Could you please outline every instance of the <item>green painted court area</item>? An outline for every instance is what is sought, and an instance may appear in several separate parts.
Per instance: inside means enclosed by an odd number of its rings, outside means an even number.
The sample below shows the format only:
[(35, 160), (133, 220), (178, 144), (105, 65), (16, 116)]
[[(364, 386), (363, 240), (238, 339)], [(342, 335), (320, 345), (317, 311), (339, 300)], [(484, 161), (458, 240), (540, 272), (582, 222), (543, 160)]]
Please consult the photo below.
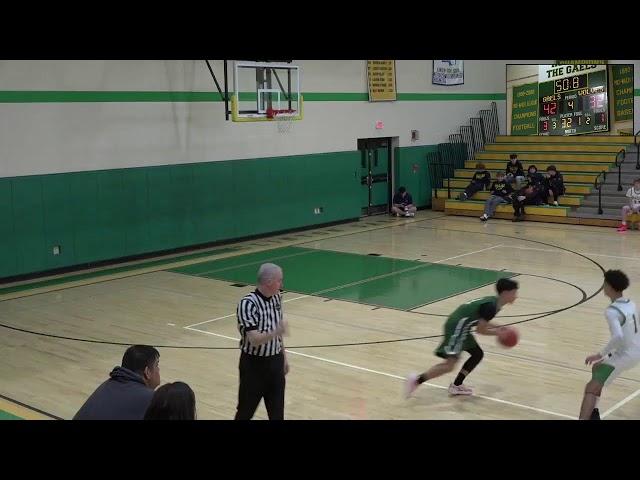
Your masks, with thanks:
[(390, 258), (297, 247), (285, 247), (265, 251), (205, 262), (170, 270), (174, 272), (237, 283), (255, 284), (257, 271), (261, 264), (267, 262), (277, 263), (284, 270), (284, 290), (396, 309), (408, 310), (490, 284), (494, 283), (500, 278), (514, 276), (510, 272), (490, 270)]
[(0, 421), (3, 420), (21, 420), (23, 419), (19, 417), (7, 412), (0, 410)]

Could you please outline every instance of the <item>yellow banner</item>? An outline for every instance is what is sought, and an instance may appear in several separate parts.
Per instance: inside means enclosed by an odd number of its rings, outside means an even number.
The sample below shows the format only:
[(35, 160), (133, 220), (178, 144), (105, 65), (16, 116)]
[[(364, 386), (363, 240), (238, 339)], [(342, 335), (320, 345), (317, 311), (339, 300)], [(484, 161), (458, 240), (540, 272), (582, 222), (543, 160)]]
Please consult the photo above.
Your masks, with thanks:
[(369, 98), (369, 102), (382, 101), (394, 101), (397, 99), (396, 84), (395, 60), (367, 60), (367, 71)]

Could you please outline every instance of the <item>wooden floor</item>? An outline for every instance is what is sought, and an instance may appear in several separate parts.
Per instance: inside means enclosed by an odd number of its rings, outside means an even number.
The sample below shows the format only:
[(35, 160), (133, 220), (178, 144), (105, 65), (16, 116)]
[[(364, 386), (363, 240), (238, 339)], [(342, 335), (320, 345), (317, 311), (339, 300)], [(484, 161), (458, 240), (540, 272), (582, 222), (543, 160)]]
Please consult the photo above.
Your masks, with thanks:
[[(608, 302), (601, 291), (602, 269), (621, 268), (631, 277), (630, 297), (640, 300), (640, 232), (617, 233), (609, 228), (495, 220), (484, 224), (473, 218), (444, 216), (439, 212), (419, 212), (414, 219), (374, 217), (354, 223), (240, 243), (218, 255), (185, 260), (176, 257), (174, 263), (114, 273), (71, 283), (13, 292), (0, 297), (0, 324), (49, 335), (77, 338), (68, 340), (3, 328), (0, 338), (0, 395), (60, 418), (71, 418), (86, 398), (119, 362), (126, 347), (110, 343), (146, 343), (160, 347), (162, 382), (185, 380), (196, 392), (199, 419), (230, 419), (234, 416), (238, 382), (235, 304), (253, 286), (233, 286), (234, 282), (169, 271), (177, 267), (291, 245), (314, 249), (384, 257), (516, 273), (521, 286), (517, 302), (499, 313), (496, 323), (518, 323), (522, 342), (512, 350), (499, 347), (492, 338), (478, 336), (486, 357), (467, 382), (476, 389), (474, 397), (450, 398), (445, 390), (455, 374), (424, 384), (409, 401), (402, 398), (403, 379), (408, 373), (424, 370), (437, 360), (432, 352), (440, 340), (444, 318), (461, 302), (493, 293), (489, 285), (407, 310), (376, 306), (365, 288), (369, 280), (361, 281), (363, 298), (361, 303), (325, 297), (322, 293), (285, 292), (285, 314), (292, 328), (286, 341), (292, 371), (287, 378), (286, 419), (571, 419), (577, 416), (584, 385), (591, 376), (583, 358), (601, 348), (610, 336), (602, 313)], [(626, 372), (604, 391), (600, 410), (607, 419), (640, 419), (640, 367)], [(435, 286), (416, 282), (405, 287), (417, 293)], [(262, 403), (255, 417), (267, 418)]]

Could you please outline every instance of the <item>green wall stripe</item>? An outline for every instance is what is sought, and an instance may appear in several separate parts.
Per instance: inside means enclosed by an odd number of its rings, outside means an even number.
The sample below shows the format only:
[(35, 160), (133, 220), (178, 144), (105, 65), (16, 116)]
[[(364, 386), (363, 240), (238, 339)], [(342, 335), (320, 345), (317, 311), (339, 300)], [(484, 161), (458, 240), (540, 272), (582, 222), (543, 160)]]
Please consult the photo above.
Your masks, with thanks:
[(363, 93), (356, 92), (350, 93), (328, 92), (303, 92), (302, 94), (305, 101), (368, 101), (368, 96), (367, 92)]
[[(120, 102), (124, 103), (137, 102), (223, 102), (218, 92), (186, 91), (181, 92), (169, 91), (28, 91), (9, 90), (0, 92), (0, 103), (57, 103)], [(503, 93), (398, 93), (398, 101), (463, 101), (486, 100), (505, 100), (507, 96)], [(356, 92), (303, 92), (305, 101), (319, 102), (336, 101), (346, 101), (353, 102), (368, 101), (368, 94)], [(255, 92), (241, 92), (240, 101), (251, 100), (255, 98)]]
[(181, 92), (159, 91), (154, 92), (128, 91), (0, 91), (0, 103), (63, 103), (86, 102), (212, 102), (221, 101), (220, 96), (217, 92)]
[[(201, 92), (142, 91), (9, 91), (0, 91), (0, 103), (60, 103), (119, 102), (123, 103), (138, 102), (223, 102), (218, 92)], [(506, 100), (506, 93), (398, 93), (397, 101), (474, 101), (493, 100), (502, 101)], [(319, 102), (334, 101), (347, 101), (351, 102), (368, 101), (368, 94), (356, 92), (303, 92), (305, 101)], [(255, 92), (241, 92), (240, 97), (242, 101), (255, 99)], [(640, 89), (634, 89), (634, 95), (640, 98)]]

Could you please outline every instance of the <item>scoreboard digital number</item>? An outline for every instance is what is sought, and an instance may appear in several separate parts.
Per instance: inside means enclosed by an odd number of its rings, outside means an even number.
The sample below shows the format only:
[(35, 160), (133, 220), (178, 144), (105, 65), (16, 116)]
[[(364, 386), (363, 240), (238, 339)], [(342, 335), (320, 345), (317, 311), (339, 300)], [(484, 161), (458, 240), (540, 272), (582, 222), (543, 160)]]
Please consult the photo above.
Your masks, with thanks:
[(578, 74), (545, 82), (539, 83), (538, 135), (559, 135), (563, 136), (605, 132), (609, 131), (609, 116), (607, 86), (607, 73), (605, 69), (595, 72)]

